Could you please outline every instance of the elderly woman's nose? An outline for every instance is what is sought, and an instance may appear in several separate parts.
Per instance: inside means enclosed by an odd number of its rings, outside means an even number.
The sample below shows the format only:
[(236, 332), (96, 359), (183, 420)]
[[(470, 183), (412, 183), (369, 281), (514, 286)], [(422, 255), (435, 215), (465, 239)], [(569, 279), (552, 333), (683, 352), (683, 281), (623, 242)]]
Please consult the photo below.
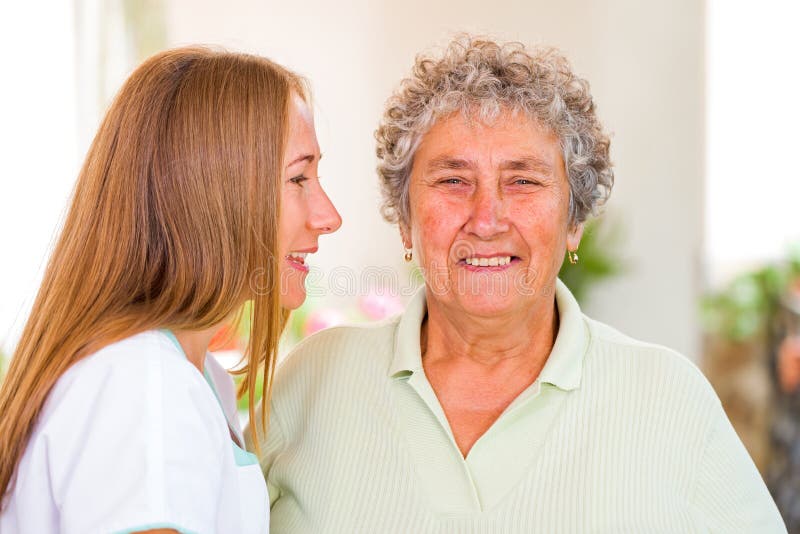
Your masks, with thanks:
[(341, 217), (334, 205), (323, 189), (320, 187), (311, 204), (308, 220), (309, 225), (312, 229), (321, 233), (332, 233), (339, 229), (342, 223)]
[(507, 209), (506, 202), (501, 195), (499, 191), (494, 188), (479, 188), (473, 196), (471, 210), (470, 219), (468, 223), (468, 231), (482, 238), (488, 238), (500, 233), (507, 231), (510, 225), (507, 215)]

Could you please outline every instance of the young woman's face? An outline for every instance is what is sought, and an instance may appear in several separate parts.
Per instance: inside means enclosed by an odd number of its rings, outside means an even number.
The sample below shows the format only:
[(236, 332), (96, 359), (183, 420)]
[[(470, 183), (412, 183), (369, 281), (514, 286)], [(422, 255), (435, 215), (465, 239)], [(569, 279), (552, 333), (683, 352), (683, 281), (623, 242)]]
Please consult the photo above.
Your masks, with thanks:
[(294, 97), (290, 106), (289, 129), (283, 168), (281, 195), (281, 211), (278, 233), (280, 260), (280, 276), (279, 285), (282, 307), (292, 310), (300, 306), (306, 298), (305, 280), (308, 270), (306, 255), (317, 251), (319, 235), (336, 231), (341, 225), (341, 217), (322, 188), (318, 176), (318, 166), (321, 155), (315, 132), (312, 113), (302, 99)]

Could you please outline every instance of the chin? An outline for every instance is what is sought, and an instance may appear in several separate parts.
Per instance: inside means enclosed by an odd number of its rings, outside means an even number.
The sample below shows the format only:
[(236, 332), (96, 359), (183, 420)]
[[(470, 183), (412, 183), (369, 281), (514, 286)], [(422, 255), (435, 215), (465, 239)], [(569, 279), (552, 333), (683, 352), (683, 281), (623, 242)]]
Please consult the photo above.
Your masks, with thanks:
[(290, 290), (285, 293), (281, 294), (281, 306), (288, 310), (293, 310), (299, 308), (304, 302), (306, 298), (306, 294), (305, 290), (298, 290)]
[(473, 315), (478, 316), (493, 316), (510, 312), (518, 309), (522, 304), (518, 288), (505, 277), (493, 277), (489, 278), (474, 278), (458, 283), (456, 288), (457, 298), (463, 308)]

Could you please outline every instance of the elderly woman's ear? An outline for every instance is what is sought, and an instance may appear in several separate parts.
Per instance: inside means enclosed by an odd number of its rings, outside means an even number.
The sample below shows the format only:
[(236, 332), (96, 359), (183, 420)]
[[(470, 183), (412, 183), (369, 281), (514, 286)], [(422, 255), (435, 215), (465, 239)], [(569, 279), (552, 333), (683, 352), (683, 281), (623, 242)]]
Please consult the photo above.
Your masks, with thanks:
[(579, 247), (582, 236), (584, 229), (584, 223), (579, 223), (571, 225), (567, 238), (567, 247), (568, 251), (576, 251)]
[(413, 243), (411, 239), (411, 234), (410, 230), (406, 226), (401, 224), (400, 227), (400, 233), (402, 242), (405, 249), (409, 249), (413, 248)]

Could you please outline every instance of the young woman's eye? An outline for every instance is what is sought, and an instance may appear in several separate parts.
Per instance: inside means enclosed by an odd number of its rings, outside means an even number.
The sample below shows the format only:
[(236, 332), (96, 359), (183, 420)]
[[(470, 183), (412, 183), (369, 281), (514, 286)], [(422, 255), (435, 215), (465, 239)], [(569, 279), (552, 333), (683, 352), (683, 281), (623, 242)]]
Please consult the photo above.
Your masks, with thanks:
[(302, 186), (302, 183), (308, 180), (308, 177), (307, 177), (303, 175), (300, 175), (289, 179), (289, 181), (295, 184)]

